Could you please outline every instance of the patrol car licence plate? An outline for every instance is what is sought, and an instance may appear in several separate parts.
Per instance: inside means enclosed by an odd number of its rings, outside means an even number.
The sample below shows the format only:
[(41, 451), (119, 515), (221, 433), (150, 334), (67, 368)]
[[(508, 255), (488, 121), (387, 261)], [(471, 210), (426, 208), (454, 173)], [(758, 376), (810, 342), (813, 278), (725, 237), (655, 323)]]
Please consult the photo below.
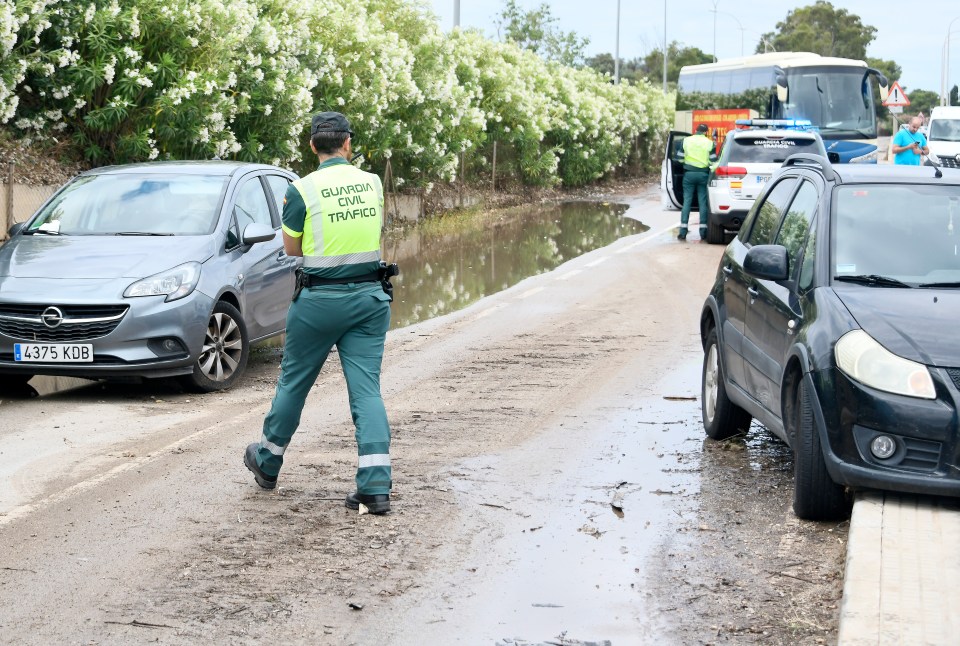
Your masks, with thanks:
[(68, 363), (92, 362), (94, 357), (93, 344), (30, 344), (16, 343), (14, 347), (14, 361), (21, 362)]

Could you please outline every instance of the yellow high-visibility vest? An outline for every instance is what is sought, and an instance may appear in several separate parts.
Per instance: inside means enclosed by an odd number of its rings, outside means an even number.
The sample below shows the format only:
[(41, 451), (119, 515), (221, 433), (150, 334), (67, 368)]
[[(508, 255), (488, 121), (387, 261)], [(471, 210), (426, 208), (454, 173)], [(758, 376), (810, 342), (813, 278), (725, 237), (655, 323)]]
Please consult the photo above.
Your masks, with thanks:
[(691, 136), (686, 137), (683, 141), (684, 163), (699, 168), (707, 168), (710, 163), (709, 157), (714, 148), (714, 144), (712, 140), (703, 135), (696, 134)]
[(382, 229), (383, 197), (382, 183), (377, 175), (363, 171), (349, 164), (336, 164), (318, 170), (292, 183), (303, 199), (307, 211), (301, 245), (305, 267), (326, 268), (369, 262), (380, 262), (380, 238)]

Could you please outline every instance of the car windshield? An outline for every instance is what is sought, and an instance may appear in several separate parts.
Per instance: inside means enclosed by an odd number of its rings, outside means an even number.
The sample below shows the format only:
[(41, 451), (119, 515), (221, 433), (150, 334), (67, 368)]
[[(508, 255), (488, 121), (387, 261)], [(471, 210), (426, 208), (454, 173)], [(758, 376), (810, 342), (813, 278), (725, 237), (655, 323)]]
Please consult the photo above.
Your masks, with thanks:
[(960, 142), (960, 119), (933, 119), (930, 126), (928, 139), (931, 141), (939, 141)]
[(846, 139), (873, 138), (877, 136), (871, 85), (865, 81), (866, 68), (825, 66), (792, 68), (786, 71), (789, 84), (789, 100), (784, 106), (784, 118), (810, 119), (825, 139), (840, 138)]
[(891, 286), (891, 279), (913, 286), (939, 284), (948, 285), (960, 281), (960, 186), (900, 185), (847, 185), (836, 188), (831, 249), (835, 279), (848, 280), (853, 277), (869, 277), (869, 284)]
[(825, 156), (825, 150), (818, 140), (811, 138), (771, 138), (763, 135), (753, 136), (741, 136), (733, 139), (729, 155), (729, 163), (781, 163), (790, 155), (802, 152)]
[(91, 235), (201, 235), (211, 233), (216, 226), (218, 205), (227, 180), (224, 176), (185, 174), (107, 174), (82, 176), (67, 185), (30, 223), (26, 234)]

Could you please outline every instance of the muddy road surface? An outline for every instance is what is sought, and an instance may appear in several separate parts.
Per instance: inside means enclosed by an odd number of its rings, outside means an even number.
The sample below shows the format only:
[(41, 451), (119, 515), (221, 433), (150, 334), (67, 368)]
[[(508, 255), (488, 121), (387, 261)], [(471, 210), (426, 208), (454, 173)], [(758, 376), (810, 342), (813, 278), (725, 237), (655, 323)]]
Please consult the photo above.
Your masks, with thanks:
[(520, 644), (814, 644), (835, 642), (847, 526), (800, 522), (791, 514), (792, 466), (788, 450), (760, 429), (725, 443), (705, 441), (699, 418), (700, 345), (696, 322), (723, 249), (674, 239), (669, 229), (677, 214), (661, 212), (654, 191), (623, 198), (650, 230), (584, 255), (452, 314), (389, 333), (382, 385), (393, 430), (394, 510), (386, 516), (357, 515), (342, 506), (353, 485), (356, 451), (343, 381), (335, 353), (316, 382), (275, 491), (261, 491), (241, 462), (244, 446), (257, 438), (273, 393), (281, 349), (260, 347), (242, 384), (227, 393), (197, 396), (167, 384), (83, 386), (26, 399), (4, 396), (0, 405), (0, 538), (0, 642), (22, 644)]

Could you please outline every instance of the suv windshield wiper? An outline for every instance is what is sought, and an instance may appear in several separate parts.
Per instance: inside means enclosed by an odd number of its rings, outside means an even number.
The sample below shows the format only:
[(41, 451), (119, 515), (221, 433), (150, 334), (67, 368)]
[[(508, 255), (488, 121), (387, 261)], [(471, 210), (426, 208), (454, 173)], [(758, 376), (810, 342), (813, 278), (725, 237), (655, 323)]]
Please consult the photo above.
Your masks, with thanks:
[(930, 287), (939, 288), (939, 287), (948, 288), (955, 288), (960, 287), (960, 281), (947, 281), (943, 282), (939, 282), (921, 283), (916, 286), (924, 288)]
[(118, 232), (112, 235), (121, 236), (171, 236), (175, 234), (167, 233), (145, 232), (132, 232)]
[(884, 286), (913, 288), (912, 286), (904, 282), (894, 278), (875, 274), (869, 275), (849, 275), (835, 276), (833, 280), (847, 282), (852, 282), (862, 284)]

